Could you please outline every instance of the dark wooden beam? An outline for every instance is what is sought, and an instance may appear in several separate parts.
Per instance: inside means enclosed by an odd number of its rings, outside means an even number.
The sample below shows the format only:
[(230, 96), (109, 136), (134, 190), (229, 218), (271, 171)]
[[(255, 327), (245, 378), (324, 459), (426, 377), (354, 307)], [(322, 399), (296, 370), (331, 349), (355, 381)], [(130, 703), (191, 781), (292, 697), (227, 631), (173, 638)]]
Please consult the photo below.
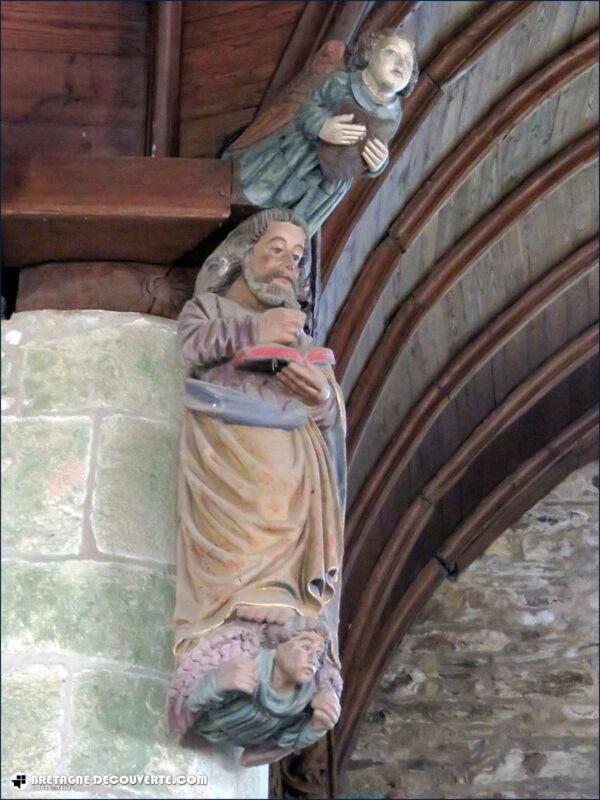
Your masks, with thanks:
[(347, 43), (351, 42), (355, 37), (362, 23), (370, 11), (376, 4), (371, 0), (366, 1), (362, 0), (348, 0), (350, 1), (337, 3), (338, 8), (331, 24), (326, 34), (326, 38), (341, 40)]
[(431, 307), (451, 288), (482, 254), (486, 252), (515, 222), (544, 197), (553, 191), (580, 169), (598, 159), (598, 131), (594, 128), (563, 149), (555, 156), (532, 173), (492, 209), (435, 263), (428, 274), (398, 309), (386, 328), (373, 353), (359, 377), (348, 403), (348, 450), (350, 463), (357, 450), (357, 447), (386, 381), (408, 341)]
[(3, 265), (15, 267), (51, 261), (125, 260), (161, 264), (171, 263), (193, 247), (231, 215), (231, 164), (217, 160), (128, 157), (66, 157), (4, 159), (2, 174)]
[[(441, 95), (444, 86), (475, 60), (495, 41), (510, 30), (529, 9), (531, 2), (504, 2), (489, 4), (457, 37), (440, 51), (422, 73), (415, 89), (404, 105), (404, 113), (402, 126), (390, 149), (390, 164), (388, 169), (393, 166), (425, 120)], [(346, 245), (357, 220), (375, 197), (382, 182), (365, 179), (356, 182), (348, 194), (326, 223), (324, 230), (324, 252), (323, 279), (326, 284)]]
[(373, 2), (316, 2), (308, 0), (287, 46), (266, 90), (258, 110), (258, 114), (269, 106), (272, 101), (303, 68), (325, 41), (333, 39), (349, 44), (354, 37), (361, 23), (373, 5)]
[(595, 33), (546, 64), (509, 93), (469, 132), (408, 201), (390, 228), (387, 238), (372, 252), (340, 311), (330, 332), (328, 344), (336, 354), (336, 376), (342, 380), (362, 332), (392, 274), (397, 268), (404, 253), (449, 196), (455, 193), (507, 132), (512, 129), (538, 106), (598, 61), (598, 32)]
[(182, 0), (160, 0), (149, 5), (152, 16), (152, 51), (149, 75), (149, 98), (147, 120), (146, 155), (156, 157), (178, 156), (179, 101), (182, 23)]
[(444, 410), (469, 381), (520, 331), (572, 285), (593, 269), (598, 262), (598, 239), (594, 238), (575, 250), (565, 259), (555, 265), (524, 291), (522, 295), (500, 313), (447, 365), (414, 405), (397, 430), (392, 441), (380, 457), (373, 471), (369, 474), (348, 514), (345, 532), (345, 549), (344, 568), (346, 585), (351, 585), (354, 566), (375, 527), (380, 523), (378, 517), (411, 459)]
[[(573, 432), (577, 431), (576, 441), (580, 442), (584, 456), (570, 465), (564, 476), (594, 459), (594, 453), (598, 447), (598, 407), (587, 412), (579, 421), (570, 426), (546, 447), (540, 451), (514, 474), (502, 482), (492, 494), (487, 496), (456, 529), (437, 553), (444, 562), (455, 564), (457, 575), (461, 573), (483, 553), (496, 537), (518, 520), (520, 516), (544, 497), (561, 479), (547, 481), (548, 473), (565, 459), (565, 445), (573, 441)], [(531, 480), (535, 479), (537, 488), (536, 495), (531, 495)]]
[(413, 13), (421, 4), (421, 0), (411, 2), (408, 0), (402, 0), (398, 2), (392, 2), (376, 3), (360, 32), (361, 37), (366, 36), (371, 33), (387, 28), (400, 26), (405, 20), (409, 14)]
[(306, 2), (305, 7), (297, 23), (290, 40), (274, 73), (258, 109), (258, 114), (266, 108), (277, 93), (287, 85), (302, 69), (314, 54), (323, 41), (324, 35), (331, 23), (333, 17), (338, 9), (339, 3)]
[(453, 455), (419, 493), (399, 520), (378, 560), (360, 599), (343, 650), (343, 660), (348, 669), (345, 673), (345, 703), (351, 706), (355, 701), (355, 693), (360, 693), (361, 675), (369, 659), (380, 628), (385, 622), (386, 612), (390, 599), (422, 533), (433, 514), (437, 505), (460, 480), (479, 454), (505, 430), (528, 411), (542, 398), (598, 352), (598, 323), (564, 346), (513, 390), (467, 438)]
[[(598, 447), (598, 409), (594, 408), (567, 427), (548, 444), (524, 462), (495, 489), (456, 530), (438, 554), (446, 561), (458, 561), (461, 569), (466, 568), (496, 538), (574, 470), (597, 457)], [(387, 662), (415, 617), (424, 607), (446, 574), (437, 558), (432, 557), (404, 593), (396, 611), (380, 629), (376, 648), (370, 650), (368, 660), (361, 671), (358, 690), (350, 704), (345, 698), (340, 722), (336, 729), (336, 742), (339, 771), (344, 769), (356, 739), (370, 699)]]

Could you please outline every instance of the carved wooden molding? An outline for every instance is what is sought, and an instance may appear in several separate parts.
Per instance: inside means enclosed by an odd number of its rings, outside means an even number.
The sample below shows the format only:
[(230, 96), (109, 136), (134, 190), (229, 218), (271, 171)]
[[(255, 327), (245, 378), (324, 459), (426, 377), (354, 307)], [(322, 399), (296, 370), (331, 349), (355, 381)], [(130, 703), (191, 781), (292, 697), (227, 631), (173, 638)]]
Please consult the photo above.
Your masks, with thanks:
[(153, 43), (151, 67), (149, 78), (149, 110), (147, 119), (146, 156), (176, 156), (178, 147), (179, 102), (182, 23), (182, 0), (166, 1), (151, 3)]
[(521, 121), (533, 110), (598, 61), (598, 31), (538, 70), (516, 89), (506, 95), (467, 135), (410, 200), (390, 228), (390, 237), (398, 242), (400, 249), (407, 250), (427, 221), (460, 186), (476, 165), (480, 163), (506, 132), (510, 130)]
[[(488, 537), (491, 528), (497, 535), (512, 524), (506, 517), (507, 512), (514, 514), (513, 505), (518, 503), (524, 512), (532, 507), (531, 497), (528, 490), (531, 479), (536, 477), (543, 461), (543, 469), (550, 469), (564, 458), (566, 445), (571, 442), (574, 427), (583, 438), (582, 444), (598, 446), (598, 408), (595, 407), (566, 429), (549, 445), (537, 454), (537, 458), (520, 468), (518, 474), (502, 482), (456, 529), (437, 554), (443, 561), (455, 563), (458, 571), (463, 571), (492, 543)], [(539, 499), (553, 487), (547, 486)], [(584, 465), (585, 461), (580, 464), (574, 464), (572, 470)]]
[(574, 283), (594, 268), (598, 261), (598, 240), (593, 238), (574, 251), (566, 258), (551, 268), (487, 325), (472, 342), (459, 352), (413, 406), (362, 487), (347, 517), (345, 537), (346, 547), (344, 568), (346, 585), (350, 585), (355, 561), (375, 525), (379, 514), (412, 457), (444, 409), (473, 376), (522, 329)]
[(539, 69), (515, 89), (506, 94), (490, 113), (466, 135), (406, 204), (390, 228), (387, 239), (372, 252), (340, 311), (330, 331), (328, 345), (335, 351), (337, 363), (336, 372), (339, 379), (343, 378), (359, 338), (389, 279), (398, 265), (402, 255), (449, 196), (456, 192), (504, 135), (513, 128), (538, 106), (595, 63), (598, 58), (598, 31)]
[(377, 3), (373, 11), (361, 29), (360, 34), (360, 38), (388, 27), (399, 27), (410, 13), (415, 11), (421, 4), (421, 0), (417, 2), (411, 2), (407, 0), (403, 0), (398, 2)]
[(362, 23), (375, 5), (374, 0), (343, 0), (338, 2), (339, 10), (336, 14), (330, 27), (327, 31), (325, 38), (334, 39), (339, 39), (347, 43), (353, 40)]
[[(566, 428), (547, 445), (526, 461), (491, 492), (452, 534), (438, 554), (446, 560), (459, 559), (461, 568), (466, 567), (499, 535), (518, 519), (529, 508), (575, 469), (593, 459), (598, 450), (598, 409), (593, 408)], [(445, 572), (434, 556), (420, 572), (404, 594), (396, 612), (378, 632), (377, 648), (370, 650), (368, 659), (362, 668), (351, 703), (346, 697), (342, 717), (336, 731), (338, 766), (343, 769), (348, 759), (371, 695), (388, 659), (401, 640), (409, 625), (445, 577)]]
[(278, 65), (272, 77), (258, 109), (258, 114), (267, 107), (274, 96), (294, 78), (312, 57), (326, 39), (336, 39), (349, 43), (354, 36), (359, 26), (371, 9), (373, 2), (338, 2), (325, 3), (315, 2), (307, 2)]
[(460, 446), (446, 463), (422, 489), (401, 517), (380, 556), (359, 601), (343, 652), (343, 661), (346, 668), (344, 702), (346, 707), (352, 707), (364, 678), (364, 671), (372, 656), (374, 640), (379, 637), (381, 626), (385, 624), (385, 612), (392, 594), (415, 546), (439, 502), (462, 477), (479, 454), (501, 433), (598, 351), (598, 324), (595, 324), (563, 347), (517, 386), (483, 421)]
[[(429, 113), (443, 90), (443, 86), (454, 78), (481, 55), (490, 45), (506, 32), (510, 30), (523, 15), (528, 12), (532, 2), (515, 2), (490, 3), (455, 39), (444, 47), (421, 74), (415, 90), (405, 103), (402, 127), (390, 150), (390, 167), (394, 165)], [(325, 229), (325, 241), (330, 242), (323, 267), (324, 283), (329, 278), (345, 247), (357, 220), (374, 198), (383, 182), (365, 180), (354, 185), (340, 206), (331, 217)]]
[(564, 148), (555, 156), (532, 173), (514, 190), (504, 198), (481, 219), (435, 263), (430, 271), (413, 292), (400, 306), (385, 330), (368, 362), (359, 377), (348, 403), (348, 450), (350, 463), (385, 384), (407, 342), (429, 310), (465, 273), (518, 219), (580, 169), (598, 158), (598, 133), (595, 128)]
[(257, 114), (264, 110), (277, 92), (296, 76), (316, 51), (323, 40), (325, 31), (330, 27), (333, 17), (339, 10), (339, 3), (335, 2), (327, 3), (315, 3), (307, 2), (297, 23), (290, 39), (258, 108)]

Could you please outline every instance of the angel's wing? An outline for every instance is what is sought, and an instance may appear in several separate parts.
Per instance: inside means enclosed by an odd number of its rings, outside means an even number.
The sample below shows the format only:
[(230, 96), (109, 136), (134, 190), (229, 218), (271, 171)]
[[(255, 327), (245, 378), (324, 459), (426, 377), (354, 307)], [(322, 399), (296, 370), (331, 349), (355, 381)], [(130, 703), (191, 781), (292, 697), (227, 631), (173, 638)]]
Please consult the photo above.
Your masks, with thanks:
[(202, 676), (222, 663), (243, 655), (256, 657), (260, 650), (260, 626), (252, 623), (243, 624), (235, 622), (226, 624), (201, 637), (195, 647), (183, 657), (179, 665), (173, 674), (167, 693), (167, 717), (169, 729), (174, 733), (184, 734), (193, 726), (194, 716), (188, 705), (188, 699), (195, 685)]
[(344, 55), (346, 44), (340, 40), (330, 40), (321, 47), (310, 61), (294, 79), (276, 93), (269, 103), (235, 141), (228, 148), (228, 153), (235, 154), (275, 134), (291, 122), (314, 89), (328, 77), (333, 71), (345, 69)]

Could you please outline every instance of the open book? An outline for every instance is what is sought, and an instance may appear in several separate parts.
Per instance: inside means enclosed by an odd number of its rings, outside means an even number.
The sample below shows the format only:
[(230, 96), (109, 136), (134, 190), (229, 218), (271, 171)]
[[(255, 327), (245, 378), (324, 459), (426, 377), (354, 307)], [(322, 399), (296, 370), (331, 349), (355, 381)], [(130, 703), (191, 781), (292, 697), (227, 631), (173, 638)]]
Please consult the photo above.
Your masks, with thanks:
[(290, 363), (309, 364), (319, 366), (335, 364), (335, 356), (331, 349), (323, 347), (295, 348), (278, 344), (266, 344), (243, 349), (237, 352), (231, 362), (235, 367), (250, 370), (268, 372), (274, 374), (278, 372)]

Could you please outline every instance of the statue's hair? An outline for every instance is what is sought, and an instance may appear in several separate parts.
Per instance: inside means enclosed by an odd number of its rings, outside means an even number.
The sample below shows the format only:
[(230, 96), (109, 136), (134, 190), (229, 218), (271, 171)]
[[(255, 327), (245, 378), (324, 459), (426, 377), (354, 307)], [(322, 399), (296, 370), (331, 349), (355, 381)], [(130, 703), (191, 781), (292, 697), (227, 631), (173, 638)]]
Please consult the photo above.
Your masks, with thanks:
[(247, 218), (230, 233), (224, 241), (207, 260), (200, 271), (197, 282), (196, 292), (208, 290), (202, 286), (206, 279), (210, 280), (210, 291), (221, 295), (242, 273), (244, 261), (254, 246), (268, 229), (269, 225), (275, 222), (288, 222), (301, 228), (305, 235), (304, 253), (299, 263), (299, 271), (294, 292), (300, 301), (304, 300), (310, 288), (310, 234), (307, 224), (292, 209), (270, 208), (260, 211)]
[(367, 67), (376, 43), (382, 39), (399, 38), (405, 41), (410, 45), (413, 57), (413, 66), (411, 75), (408, 83), (398, 94), (402, 97), (406, 97), (411, 94), (417, 82), (419, 75), (419, 69), (417, 61), (417, 55), (414, 41), (405, 32), (401, 27), (389, 27), (376, 32), (371, 33), (355, 45), (350, 51), (348, 59), (348, 68), (356, 70), (361, 70)]
[(274, 623), (266, 624), (263, 631), (263, 639), (266, 646), (273, 649), (280, 645), (301, 634), (307, 632), (316, 633), (322, 637), (324, 641), (324, 649), (323, 662), (331, 637), (327, 626), (322, 619), (313, 619), (295, 614), (283, 624)]

